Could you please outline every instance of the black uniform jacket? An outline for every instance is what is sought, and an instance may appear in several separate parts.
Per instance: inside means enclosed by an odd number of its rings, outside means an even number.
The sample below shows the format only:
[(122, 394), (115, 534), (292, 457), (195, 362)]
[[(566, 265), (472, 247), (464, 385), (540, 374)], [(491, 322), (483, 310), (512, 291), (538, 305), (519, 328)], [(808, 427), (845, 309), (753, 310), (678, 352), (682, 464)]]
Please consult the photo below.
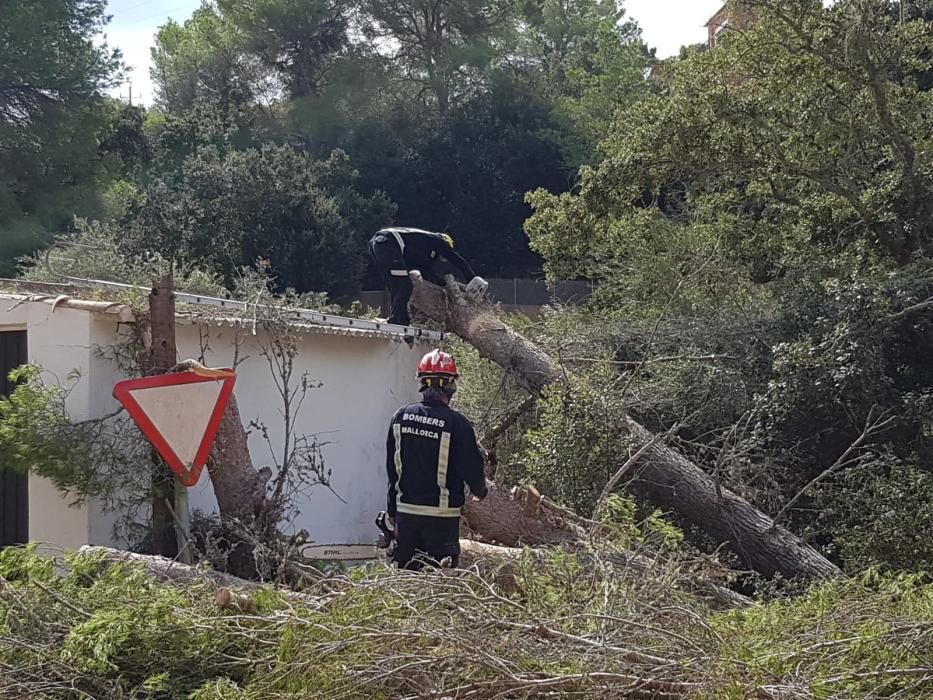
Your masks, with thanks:
[[(403, 259), (408, 270), (420, 270), (428, 278), (432, 273), (433, 265), (438, 258), (442, 258), (452, 264), (463, 277), (463, 281), (470, 281), (475, 275), (472, 269), (463, 257), (458, 254), (440, 234), (413, 228), (391, 227), (379, 230), (376, 235), (383, 234), (394, 238), (400, 249)], [(428, 281), (436, 282), (440, 280), (430, 279)]]
[(473, 427), (465, 416), (441, 402), (420, 402), (400, 408), (393, 416), (387, 438), (388, 514), (394, 518), (397, 512), (438, 517), (459, 517), (464, 501), (464, 484), (468, 484), (473, 495), (484, 497), (487, 492), (482, 455), (478, 447)]

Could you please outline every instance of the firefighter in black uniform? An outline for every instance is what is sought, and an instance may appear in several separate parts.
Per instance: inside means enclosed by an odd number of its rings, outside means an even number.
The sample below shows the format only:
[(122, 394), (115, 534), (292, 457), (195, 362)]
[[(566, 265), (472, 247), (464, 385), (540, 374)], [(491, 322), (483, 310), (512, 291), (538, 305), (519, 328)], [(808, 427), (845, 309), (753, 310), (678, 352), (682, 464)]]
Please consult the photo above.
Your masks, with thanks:
[(449, 235), (412, 228), (391, 227), (378, 230), (369, 243), (369, 252), (389, 289), (391, 298), (391, 314), (387, 322), (402, 325), (409, 325), (410, 319), (408, 304), (412, 291), (412, 283), (409, 277), (409, 271), (418, 270), (426, 281), (441, 285), (445, 284), (442, 276), (434, 271), (434, 263), (442, 259), (450, 262), (468, 285), (466, 290), (473, 296), (482, 295), (488, 287), (486, 281), (476, 275), (464, 258), (454, 251), (454, 241)]
[(394, 521), (396, 545), (394, 558), (400, 568), (419, 569), (425, 563), (455, 567), (459, 564), (459, 532), (460, 514), (465, 498), (465, 483), (475, 498), (482, 499), (487, 495), (483, 458), (476, 441), (474, 429), (466, 417), (449, 406), (459, 376), (454, 359), (446, 353), (435, 350), (422, 358), (418, 369), (422, 398), (420, 402), (400, 408), (393, 416), (387, 438), (388, 514)]

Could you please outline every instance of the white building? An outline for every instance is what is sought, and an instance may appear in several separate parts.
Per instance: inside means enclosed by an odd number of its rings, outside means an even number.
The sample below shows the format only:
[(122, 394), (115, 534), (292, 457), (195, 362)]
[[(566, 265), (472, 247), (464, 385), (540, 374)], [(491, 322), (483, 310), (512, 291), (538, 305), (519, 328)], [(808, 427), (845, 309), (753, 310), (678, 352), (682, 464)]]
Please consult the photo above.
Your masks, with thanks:
[[(441, 334), (425, 331), (407, 329), (387, 324), (304, 312), (289, 322), (299, 340), (294, 372), (297, 379), (303, 374), (322, 385), (310, 391), (295, 424), (299, 433), (324, 435), (323, 459), (331, 474), (331, 490), (318, 487), (300, 501), (295, 527), (307, 530), (315, 543), (336, 544), (374, 541), (374, 515), (385, 507), (385, 435), (391, 415), (399, 405), (418, 399), (415, 371), (421, 356), (442, 340)], [(126, 374), (102, 350), (120, 344), (135, 318), (130, 306), (94, 300), (93, 289), (57, 288), (53, 285), (12, 288), (0, 285), (0, 317), (0, 371), (4, 375), (24, 360), (43, 368), (50, 378), (63, 378), (76, 369), (82, 377), (68, 398), (68, 411), (73, 421), (103, 416), (118, 408), (111, 390)], [(176, 321), (178, 359), (201, 358), (206, 366), (231, 367), (237, 347), (240, 357), (235, 391), (243, 422), (255, 419), (267, 425), (273, 446), (283, 444), (282, 400), (261, 350), (268, 338), (261, 326), (231, 319), (218, 318), (218, 306), (235, 307), (236, 302), (178, 294), (179, 312)], [(42, 478), (30, 474), (27, 480), (0, 468), (0, 545), (27, 540), (72, 549), (88, 544), (121, 545), (114, 537), (114, 516), (94, 501), (82, 506), (69, 505), (73, 499)], [(190, 508), (212, 513), (217, 507), (209, 477), (205, 469), (197, 485), (190, 489)], [(257, 467), (274, 465), (267, 445), (255, 430), (250, 437), (250, 452)], [(198, 313), (198, 307), (210, 308), (211, 314)], [(0, 393), (10, 389), (0, 382)]]

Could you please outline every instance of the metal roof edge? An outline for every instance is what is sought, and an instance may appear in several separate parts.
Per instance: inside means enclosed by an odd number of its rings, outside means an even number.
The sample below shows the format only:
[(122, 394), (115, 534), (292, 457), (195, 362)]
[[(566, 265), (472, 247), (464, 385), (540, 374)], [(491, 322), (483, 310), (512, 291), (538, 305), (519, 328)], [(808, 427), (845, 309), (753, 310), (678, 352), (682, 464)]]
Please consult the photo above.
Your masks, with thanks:
[[(314, 325), (365, 331), (381, 334), (385, 337), (396, 336), (401, 339), (411, 337), (418, 339), (443, 340), (445, 336), (442, 332), (408, 326), (403, 326), (364, 319), (357, 319), (305, 309), (297, 308), (288, 310), (285, 321), (291, 323), (303, 322)], [(254, 304), (238, 300), (226, 299), (175, 290), (176, 301), (199, 306), (236, 310), (246, 312), (272, 308), (264, 304)], [(69, 280), (94, 287), (124, 291), (138, 291), (149, 292), (148, 288), (136, 285), (73, 277), (65, 277)]]
[[(342, 327), (300, 321), (292, 319), (287, 322), (289, 328), (294, 329), (301, 333), (351, 337), (390, 340), (398, 343), (409, 341), (417, 343), (423, 343), (432, 340), (425, 336), (403, 335), (382, 330)], [(239, 327), (243, 328), (257, 325), (257, 323), (248, 318), (240, 316), (202, 316), (195, 312), (180, 312), (175, 316), (178, 322), (193, 325), (208, 323), (219, 326)]]

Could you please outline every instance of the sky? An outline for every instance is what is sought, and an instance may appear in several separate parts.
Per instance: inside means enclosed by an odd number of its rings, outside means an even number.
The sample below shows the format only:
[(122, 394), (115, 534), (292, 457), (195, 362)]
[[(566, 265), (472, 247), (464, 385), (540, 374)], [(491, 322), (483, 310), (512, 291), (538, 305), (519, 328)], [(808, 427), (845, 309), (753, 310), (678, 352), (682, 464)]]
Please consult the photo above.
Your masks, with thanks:
[[(111, 91), (113, 95), (128, 101), (130, 92), (129, 80), (132, 80), (132, 103), (151, 104), (153, 97), (153, 87), (149, 76), (150, 52), (157, 29), (171, 18), (182, 23), (201, 4), (199, 0), (109, 0), (108, 13), (113, 17), (105, 33), (109, 45), (120, 48), (125, 62), (130, 68), (127, 82)], [(624, 5), (628, 15), (641, 26), (646, 43), (651, 47), (656, 47), (658, 58), (665, 58), (676, 54), (681, 46), (701, 42), (706, 38), (705, 22), (723, 5), (723, 0), (625, 0)]]

